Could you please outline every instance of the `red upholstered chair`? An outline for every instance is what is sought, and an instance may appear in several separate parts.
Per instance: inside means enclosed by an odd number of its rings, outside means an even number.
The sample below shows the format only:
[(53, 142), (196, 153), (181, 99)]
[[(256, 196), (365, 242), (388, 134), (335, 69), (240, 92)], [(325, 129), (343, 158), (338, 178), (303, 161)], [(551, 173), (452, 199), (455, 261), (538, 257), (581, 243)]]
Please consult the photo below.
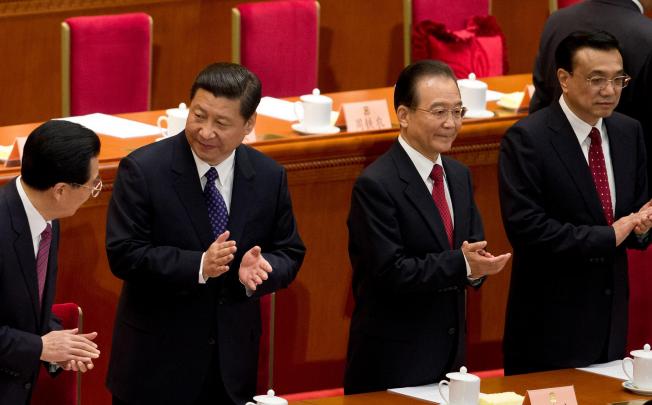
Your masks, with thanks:
[(265, 394), (273, 385), (274, 350), (275, 306), (275, 293), (263, 296), (260, 301), (262, 328), (262, 333), (260, 343), (258, 367), (257, 390), (257, 394)]
[(232, 9), (232, 62), (244, 65), (258, 76), (262, 83), (262, 91), (264, 96), (282, 97), (293, 96), (310, 93), (317, 86), (319, 30), (319, 3), (311, 0), (286, 0), (241, 4)]
[(570, 6), (583, 0), (549, 0), (549, 5), (550, 13), (552, 13), (557, 10), (563, 8)]
[[(81, 378), (81, 372), (63, 371), (54, 378), (44, 370), (40, 370), (39, 377), (32, 396), (31, 405), (77, 405), (81, 404), (80, 388)], [(71, 303), (64, 303), (52, 305), (52, 313), (61, 320), (62, 329), (68, 329), (79, 328), (80, 333), (82, 330), (82, 310), (77, 304)]]
[(403, 0), (404, 22), (404, 55), (405, 65), (411, 64), (411, 38), (413, 26), (423, 21), (428, 20), (444, 24), (450, 30), (460, 30), (466, 27), (467, 21), (471, 16), (484, 16), (490, 14), (490, 0), (459, 0), (455, 1), (439, 0)]
[(652, 344), (652, 322), (650, 322), (650, 315), (652, 312), (652, 294), (650, 294), (650, 288), (652, 285), (652, 246), (645, 251), (633, 250), (628, 250), (628, 263), (629, 283), (630, 289), (629, 312), (628, 342), (627, 346), (628, 350), (642, 349), (644, 344), (648, 343)]
[(477, 376), (482, 379), (489, 378), (499, 377), (503, 377), (504, 375), (504, 369), (495, 369), (491, 370), (487, 370), (470, 372), (473, 374)]
[(344, 395), (344, 388), (332, 388), (334, 389), (329, 389), (313, 391), (291, 394), (285, 395), (281, 395), (281, 397), (289, 401), (309, 400), (323, 398), (333, 397), (340, 396)]
[(150, 104), (151, 63), (152, 51), (152, 17), (143, 13), (93, 16), (69, 18), (62, 23), (62, 108), (63, 116), (80, 115), (97, 112), (111, 114), (149, 110)]

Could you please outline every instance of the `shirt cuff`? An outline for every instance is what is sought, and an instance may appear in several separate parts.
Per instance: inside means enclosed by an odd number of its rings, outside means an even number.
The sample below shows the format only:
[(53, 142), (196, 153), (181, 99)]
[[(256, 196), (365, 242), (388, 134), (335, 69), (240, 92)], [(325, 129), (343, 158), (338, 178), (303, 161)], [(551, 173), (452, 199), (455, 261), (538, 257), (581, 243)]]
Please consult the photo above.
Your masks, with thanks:
[(199, 272), (198, 276), (198, 280), (199, 284), (206, 284), (206, 281), (203, 276), (203, 261), (205, 254), (205, 252), (204, 252), (201, 257)]

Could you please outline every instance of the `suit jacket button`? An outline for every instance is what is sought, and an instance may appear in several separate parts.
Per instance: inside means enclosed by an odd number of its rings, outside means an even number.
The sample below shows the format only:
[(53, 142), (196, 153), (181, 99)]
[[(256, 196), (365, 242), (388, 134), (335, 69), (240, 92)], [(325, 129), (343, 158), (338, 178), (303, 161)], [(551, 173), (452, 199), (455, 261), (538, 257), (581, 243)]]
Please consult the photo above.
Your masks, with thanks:
[(612, 290), (608, 288), (604, 290), (604, 294), (607, 296), (613, 295), (612, 294)]
[(216, 342), (214, 338), (209, 338), (208, 340), (208, 344), (210, 345), (214, 345)]
[(32, 384), (28, 382), (28, 384), (27, 382), (24, 386), (24, 388), (27, 390), (31, 389), (32, 385)]
[(452, 327), (450, 329), (449, 327), (448, 334), (450, 335), (454, 335), (456, 332), (456, 328)]

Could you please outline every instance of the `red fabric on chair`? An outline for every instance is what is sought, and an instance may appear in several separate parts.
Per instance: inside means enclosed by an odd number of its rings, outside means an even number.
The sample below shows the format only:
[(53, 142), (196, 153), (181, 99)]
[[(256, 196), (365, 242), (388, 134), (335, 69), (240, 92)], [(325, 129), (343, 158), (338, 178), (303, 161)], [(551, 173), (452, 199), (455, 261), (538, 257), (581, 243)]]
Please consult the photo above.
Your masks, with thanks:
[(652, 285), (652, 246), (645, 251), (633, 250), (628, 250), (628, 266), (630, 293), (629, 307), (628, 350), (642, 349), (644, 344), (648, 343), (652, 344), (652, 323), (649, 316), (652, 312), (652, 294), (649, 292)]
[[(78, 389), (79, 378), (78, 373), (70, 371), (62, 371), (54, 378), (42, 368), (39, 375), (31, 400), (32, 405), (75, 405), (79, 404)], [(61, 304), (53, 304), (52, 309), (53, 315), (60, 319), (61, 323), (63, 329), (72, 329), (80, 326), (80, 310), (78, 305), (73, 303), (65, 303)]]
[(493, 369), (495, 370), (491, 370), (475, 371), (470, 373), (473, 374), (477, 376), (482, 379), (487, 378), (499, 377), (503, 377), (504, 375), (504, 369)]
[(333, 389), (328, 389), (315, 391), (311, 391), (292, 394), (285, 395), (281, 395), (281, 397), (289, 401), (309, 400), (312, 399), (324, 398), (340, 396), (344, 395), (344, 388), (335, 388)]
[(240, 55), (242, 64), (252, 71), (261, 79), (263, 96), (284, 97), (308, 94), (317, 86), (318, 34), (318, 15), (317, 4), (313, 1), (295, 1), (289, 0), (242, 4), (237, 6), (241, 16)]
[(151, 57), (150, 17), (142, 12), (130, 14), (78, 17), (65, 20), (70, 27), (70, 115), (80, 115), (97, 112), (111, 114), (140, 111), (145, 111), (149, 109)]
[(581, 0), (557, 0), (557, 8), (559, 9), (567, 7), (580, 2)]
[(476, 15), (485, 15), (489, 14), (489, 0), (459, 0), (455, 1), (439, 0), (412, 0), (412, 24), (414, 26), (423, 21), (429, 20), (438, 22), (443, 24), (452, 30), (459, 30), (464, 28), (469, 18)]
[(444, 24), (431, 21), (423, 21), (415, 25), (412, 34), (412, 60), (434, 59), (443, 61), (450, 66), (458, 78), (467, 78), (470, 73), (475, 73), (477, 77), (496, 76), (506, 74), (508, 70), (506, 44), (504, 36), (494, 17), (490, 16), (475, 16), (470, 19), (465, 30), (450, 31)]

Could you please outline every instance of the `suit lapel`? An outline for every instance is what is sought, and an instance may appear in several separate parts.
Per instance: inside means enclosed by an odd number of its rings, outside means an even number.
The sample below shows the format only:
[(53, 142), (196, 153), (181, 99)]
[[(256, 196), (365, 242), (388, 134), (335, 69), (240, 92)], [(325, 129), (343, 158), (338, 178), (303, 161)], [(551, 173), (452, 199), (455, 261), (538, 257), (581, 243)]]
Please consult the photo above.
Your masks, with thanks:
[(248, 212), (250, 209), (250, 201), (256, 201), (254, 184), (255, 172), (251, 163), (245, 146), (241, 145), (236, 149), (235, 158), (234, 178), (228, 224), (227, 228), (231, 234), (230, 239), (240, 242), (247, 222)]
[(625, 196), (627, 192), (631, 192), (631, 190), (624, 190), (632, 184), (632, 179), (625, 179), (620, 177), (624, 174), (628, 172), (627, 167), (633, 160), (631, 151), (636, 149), (636, 145), (627, 145), (626, 138), (619, 134), (618, 126), (612, 125), (613, 121), (609, 118), (604, 119), (607, 130), (609, 145), (611, 162), (613, 171), (616, 199), (616, 205), (614, 210), (615, 214), (615, 220), (623, 215), (629, 214), (629, 212), (620, 212), (619, 207), (619, 201), (622, 205), (623, 201), (619, 196)]
[(553, 147), (574, 183), (579, 190), (588, 210), (593, 217), (596, 224), (601, 224), (606, 225), (606, 221), (590, 170), (576, 136), (570, 124), (566, 118), (558, 103), (554, 103), (551, 107), (551, 112), (549, 124), (549, 128), (552, 129), (551, 142)]
[(14, 245), (15, 254), (18, 260), (23, 278), (30, 295), (35, 323), (35, 325), (40, 325), (40, 308), (38, 296), (38, 282), (36, 270), (36, 261), (31, 233), (25, 211), (17, 191), (14, 180), (8, 187), (8, 206), (13, 229), (15, 233)]
[(454, 222), (453, 233), (454, 247), (461, 246), (464, 236), (469, 234), (468, 221), (464, 216), (468, 214), (468, 210), (464, 208), (470, 206), (469, 195), (465, 190), (463, 178), (461, 173), (454, 170), (453, 166), (449, 165), (447, 158), (442, 157), (442, 162), (444, 166), (447, 184), (453, 208)]
[(204, 248), (208, 248), (213, 241), (211, 228), (208, 219), (208, 213), (201, 186), (200, 179), (197, 172), (197, 168), (184, 132), (176, 136), (173, 141), (172, 165), (171, 166), (173, 186), (181, 203), (184, 207), (189, 218)]
[(394, 161), (397, 167), (399, 177), (405, 184), (404, 192), (408, 200), (412, 203), (428, 225), (429, 228), (441, 247), (445, 249), (449, 248), (449, 243), (441, 217), (428, 190), (409, 157), (397, 141), (392, 147), (391, 152)]

